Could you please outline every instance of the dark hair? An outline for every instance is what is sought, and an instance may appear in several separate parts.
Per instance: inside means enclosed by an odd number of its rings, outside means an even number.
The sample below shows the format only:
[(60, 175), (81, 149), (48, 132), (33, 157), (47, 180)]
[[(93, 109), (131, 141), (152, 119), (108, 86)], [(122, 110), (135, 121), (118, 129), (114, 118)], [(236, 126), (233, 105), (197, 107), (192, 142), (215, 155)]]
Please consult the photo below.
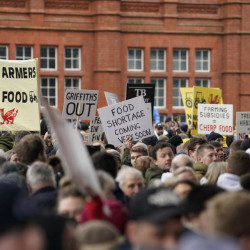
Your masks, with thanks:
[(211, 141), (207, 144), (209, 144), (215, 147), (215, 148), (219, 147), (223, 147), (222, 146), (218, 141)]
[(240, 146), (240, 149), (246, 151), (249, 147), (250, 149), (250, 139), (247, 139), (243, 140)]
[(191, 150), (191, 151), (195, 151), (195, 150), (196, 145), (202, 145), (207, 143), (206, 139), (205, 139), (201, 137), (193, 137), (195, 138), (191, 138), (189, 141), (188, 146), (188, 151)]
[(241, 145), (243, 141), (244, 140), (238, 140), (240, 139), (233, 141), (230, 146), (230, 148), (232, 151), (236, 151), (240, 150)]
[(25, 136), (31, 134), (29, 131), (20, 131), (15, 134), (15, 138), (14, 143), (15, 145), (20, 142), (21, 139)]
[(92, 159), (95, 169), (99, 170), (103, 170), (108, 173), (114, 178), (116, 178), (117, 172), (117, 163), (115, 157), (111, 154), (104, 152), (97, 152), (92, 155)]
[(164, 141), (160, 141), (153, 147), (152, 154), (152, 158), (156, 160), (157, 160), (157, 151), (160, 149), (167, 147), (171, 149), (173, 153), (174, 151), (173, 146), (171, 144)]
[(224, 191), (223, 189), (215, 185), (213, 185), (207, 184), (209, 185), (198, 186), (194, 187), (189, 193), (185, 201), (184, 202), (183, 207), (186, 215), (191, 215), (199, 216), (200, 213), (206, 209), (205, 203), (210, 199), (216, 195)]
[(40, 136), (36, 134), (29, 134), (25, 136), (24, 136), (16, 146), (15, 148), (19, 161), (22, 162), (26, 164), (30, 164), (36, 160), (38, 158), (39, 154), (43, 154), (45, 151), (45, 146), (44, 142)]
[(228, 172), (236, 175), (240, 176), (249, 172), (250, 168), (250, 155), (243, 151), (236, 151), (231, 154), (228, 159)]

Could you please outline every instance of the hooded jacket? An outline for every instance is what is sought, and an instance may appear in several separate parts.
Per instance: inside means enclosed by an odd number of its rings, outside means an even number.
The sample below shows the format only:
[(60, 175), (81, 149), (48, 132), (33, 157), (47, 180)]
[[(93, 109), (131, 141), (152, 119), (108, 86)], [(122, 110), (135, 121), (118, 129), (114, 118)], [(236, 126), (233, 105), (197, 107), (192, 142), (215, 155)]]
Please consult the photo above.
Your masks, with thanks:
[(155, 179), (161, 179), (162, 174), (167, 171), (158, 167), (154, 164), (151, 162), (150, 166), (146, 171), (145, 176), (147, 183), (148, 183)]
[(224, 173), (220, 175), (217, 181), (217, 186), (218, 186), (228, 191), (239, 191), (243, 189), (243, 188), (240, 183), (240, 177), (236, 175), (229, 173)]
[(199, 181), (204, 177), (207, 171), (208, 168), (209, 167), (204, 164), (200, 162), (196, 162), (195, 161), (194, 166), (195, 173)]

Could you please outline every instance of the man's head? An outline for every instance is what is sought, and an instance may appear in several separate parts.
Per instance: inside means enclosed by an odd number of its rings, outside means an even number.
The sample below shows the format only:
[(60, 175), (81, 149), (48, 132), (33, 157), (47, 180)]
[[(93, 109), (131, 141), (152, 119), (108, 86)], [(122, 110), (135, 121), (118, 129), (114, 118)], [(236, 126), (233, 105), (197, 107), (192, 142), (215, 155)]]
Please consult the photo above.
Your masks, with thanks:
[(15, 148), (18, 159), (21, 162), (29, 165), (36, 161), (46, 161), (45, 149), (45, 145), (42, 139), (39, 135), (35, 134), (28, 134), (23, 137), (17, 144)]
[(197, 161), (203, 163), (204, 165), (209, 166), (209, 164), (216, 161), (217, 159), (217, 154), (214, 147), (212, 145), (208, 144), (203, 144), (205, 145), (201, 145), (197, 150)]
[(225, 157), (224, 159), (224, 153), (223, 146), (217, 141), (212, 141), (208, 143), (211, 144), (213, 147), (214, 145), (215, 150), (217, 154), (217, 160), (216, 160), (217, 162), (224, 161)]
[(188, 195), (183, 205), (183, 207), (185, 211), (185, 215), (186, 219), (192, 229), (196, 230), (201, 231), (206, 231), (208, 227), (207, 208), (207, 204), (211, 198), (212, 199), (215, 196), (224, 191), (223, 189), (214, 185), (204, 185), (202, 186), (198, 186), (193, 188)]
[(154, 146), (152, 153), (153, 162), (158, 168), (169, 170), (171, 166), (172, 160), (174, 156), (172, 145), (166, 142), (160, 142)]
[(54, 173), (52, 167), (47, 164), (43, 162), (38, 162), (40, 161), (33, 163), (29, 168), (27, 172), (27, 182), (28, 188), (30, 193), (33, 193), (42, 188), (50, 186), (55, 188), (56, 184)]
[(195, 161), (197, 160), (196, 156), (196, 152), (198, 148), (202, 145), (207, 143), (207, 142), (204, 138), (200, 137), (193, 137), (195, 138), (191, 138), (188, 143), (188, 155)]
[(121, 189), (125, 195), (129, 197), (133, 197), (140, 192), (144, 185), (144, 179), (142, 175), (142, 172), (132, 167), (127, 167), (122, 169), (118, 172), (118, 174), (116, 180), (118, 182)]
[(188, 166), (192, 168), (193, 168), (193, 162), (192, 158), (185, 154), (180, 154), (176, 156), (175, 156), (172, 161), (170, 172), (174, 172), (175, 171), (179, 168), (181, 167)]
[(213, 132), (212, 132), (208, 135), (207, 139), (209, 142), (214, 141), (216, 141), (220, 143), (222, 147), (223, 145), (223, 136), (221, 134)]
[(230, 146), (230, 151), (229, 151), (231, 155), (234, 151), (235, 152), (241, 150), (240, 148), (243, 141), (244, 140), (236, 140), (232, 142)]
[(167, 129), (171, 129), (172, 124), (172, 120), (171, 117), (167, 117), (165, 120), (165, 128)]
[(226, 192), (228, 193), (223, 193), (213, 198), (210, 202), (208, 206), (208, 210), (209, 226), (210, 232), (217, 235), (227, 236), (231, 237), (238, 238), (242, 249), (249, 250), (250, 248), (250, 240), (249, 242), (250, 234), (250, 218), (249, 214), (250, 202), (250, 198), (249, 193), (241, 192)]
[(143, 145), (139, 145), (138, 144), (134, 145), (131, 149), (130, 153), (131, 157), (131, 163), (132, 167), (135, 167), (136, 161), (139, 157), (148, 155), (147, 147), (145, 144), (145, 148)]
[(163, 130), (164, 128), (162, 124), (161, 123), (157, 123), (156, 125), (155, 123), (155, 131), (158, 136), (162, 135), (163, 134)]
[(229, 156), (228, 160), (227, 171), (232, 174), (234, 174), (240, 176), (244, 174), (249, 173), (250, 169), (250, 155), (246, 153), (243, 151), (236, 151)]
[(171, 192), (165, 188), (161, 187), (162, 188), (153, 188), (142, 191), (132, 202), (130, 208), (130, 217), (127, 226), (127, 234), (130, 242), (135, 249), (175, 249), (175, 248), (180, 237), (183, 229), (181, 221), (180, 199)]

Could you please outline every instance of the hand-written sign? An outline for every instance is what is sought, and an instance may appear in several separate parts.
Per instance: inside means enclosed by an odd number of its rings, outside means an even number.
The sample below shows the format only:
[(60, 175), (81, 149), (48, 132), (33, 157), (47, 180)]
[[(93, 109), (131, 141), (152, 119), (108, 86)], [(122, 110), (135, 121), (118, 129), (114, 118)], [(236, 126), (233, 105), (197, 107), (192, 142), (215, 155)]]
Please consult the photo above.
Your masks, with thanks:
[(116, 146), (121, 146), (127, 136), (132, 136), (133, 140), (137, 141), (150, 136), (154, 135), (150, 114), (147, 112), (146, 108), (145, 103), (142, 96), (137, 97), (113, 105), (98, 109), (98, 112), (102, 122), (103, 128), (105, 132), (108, 142)]
[(66, 119), (76, 119), (79, 117), (80, 120), (92, 120), (95, 116), (98, 98), (98, 91), (96, 90), (82, 90), (70, 89), (66, 89), (65, 96), (63, 112), (63, 117)]
[(0, 98), (1, 102), (0, 107), (0, 131), (7, 131), (11, 130), (18, 131), (22, 130), (35, 131), (40, 131), (39, 97), (38, 99), (38, 88), (37, 59), (32, 59), (23, 61), (19, 60), (0, 60)]
[(96, 116), (91, 122), (89, 132), (88, 144), (89, 143), (96, 141), (101, 141), (103, 133), (104, 133), (100, 118)]
[(245, 137), (245, 135), (249, 135), (250, 133), (250, 112), (236, 112), (236, 138), (239, 139), (244, 139)]
[(209, 134), (213, 131), (222, 135), (232, 135), (233, 133), (233, 105), (213, 104), (198, 104), (198, 133), (201, 134)]
[(119, 98), (117, 94), (108, 92), (104, 92), (105, 94), (105, 95), (108, 105), (112, 105), (118, 103), (119, 103)]

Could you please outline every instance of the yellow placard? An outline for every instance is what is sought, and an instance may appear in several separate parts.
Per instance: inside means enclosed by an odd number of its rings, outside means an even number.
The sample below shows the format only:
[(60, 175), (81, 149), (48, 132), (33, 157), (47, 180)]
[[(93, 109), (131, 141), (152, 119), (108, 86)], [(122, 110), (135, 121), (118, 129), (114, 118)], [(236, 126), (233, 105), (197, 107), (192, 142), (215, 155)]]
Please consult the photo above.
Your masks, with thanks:
[(30, 60), (0, 60), (0, 127), (0, 131), (18, 131), (22, 130), (35, 131), (40, 131), (39, 99), (38, 101), (38, 74), (37, 59), (32, 59)]
[(217, 88), (213, 88), (197, 87), (195, 85), (193, 92), (193, 124), (192, 135), (198, 135), (198, 105), (199, 103), (206, 104), (223, 104), (222, 95), (222, 93), (221, 89)]
[(189, 126), (190, 127), (193, 123), (193, 88), (180, 88), (181, 93), (182, 97), (183, 104), (184, 104), (186, 119), (187, 123)]

